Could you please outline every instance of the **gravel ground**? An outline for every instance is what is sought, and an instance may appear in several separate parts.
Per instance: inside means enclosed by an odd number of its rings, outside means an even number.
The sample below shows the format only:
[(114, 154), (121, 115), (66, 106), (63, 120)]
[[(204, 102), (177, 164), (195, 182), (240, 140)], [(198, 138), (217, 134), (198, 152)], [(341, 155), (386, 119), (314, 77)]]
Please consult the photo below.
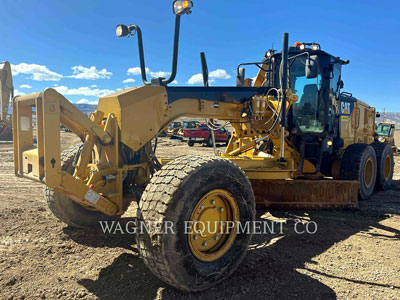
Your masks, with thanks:
[[(133, 235), (105, 234), (99, 229), (75, 230), (56, 220), (48, 209), (43, 197), (43, 186), (30, 180), (19, 179), (14, 176), (12, 157), (12, 144), (3, 142), (0, 146), (0, 299), (251, 299), (400, 299), (400, 157), (396, 156), (395, 187), (390, 191), (377, 193), (368, 200), (360, 203), (360, 210), (348, 211), (275, 211), (258, 210), (258, 220), (287, 220), (282, 233), (255, 235), (247, 255), (237, 271), (228, 279), (217, 286), (201, 293), (190, 294), (181, 292), (163, 283), (149, 272), (138, 256)], [(158, 155), (172, 157), (179, 154), (212, 153), (212, 149), (199, 146), (189, 148), (184, 144), (163, 137), (160, 141)], [(316, 234), (295, 234), (294, 225), (299, 220), (304, 222), (313, 221), (319, 225)], [(133, 204), (121, 221), (127, 222), (135, 217), (135, 208)], [(71, 134), (63, 134), (63, 147), (72, 144), (76, 141)]]

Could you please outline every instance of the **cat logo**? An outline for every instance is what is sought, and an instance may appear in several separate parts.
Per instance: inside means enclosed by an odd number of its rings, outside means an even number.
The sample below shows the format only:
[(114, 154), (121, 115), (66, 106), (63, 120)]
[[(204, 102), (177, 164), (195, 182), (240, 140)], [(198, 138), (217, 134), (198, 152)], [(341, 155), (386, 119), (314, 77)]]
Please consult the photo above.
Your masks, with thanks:
[(351, 113), (351, 103), (347, 102), (341, 102), (341, 114), (344, 115), (350, 115)]

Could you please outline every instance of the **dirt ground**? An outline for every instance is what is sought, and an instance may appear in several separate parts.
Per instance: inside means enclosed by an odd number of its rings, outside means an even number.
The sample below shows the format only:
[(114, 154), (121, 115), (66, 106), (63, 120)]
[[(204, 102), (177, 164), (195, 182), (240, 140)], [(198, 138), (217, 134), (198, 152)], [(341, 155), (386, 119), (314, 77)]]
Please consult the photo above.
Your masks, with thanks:
[[(201, 293), (190, 294), (179, 291), (158, 280), (145, 266), (138, 256), (133, 235), (121, 235), (103, 234), (100, 229), (80, 230), (73, 229), (56, 220), (48, 209), (43, 196), (43, 185), (14, 177), (11, 143), (1, 143), (0, 148), (0, 299), (400, 299), (400, 157), (396, 156), (395, 184), (392, 191), (378, 192), (367, 201), (362, 201), (360, 210), (350, 211), (258, 211), (258, 219), (287, 220), (283, 233), (255, 235), (247, 255), (237, 271), (229, 278), (217, 286)], [(193, 153), (212, 153), (212, 149), (198, 145), (191, 148), (180, 142), (162, 138), (159, 146), (158, 155), (171, 156)], [(319, 225), (316, 234), (295, 234), (294, 223), (299, 220), (314, 221)], [(76, 142), (71, 134), (63, 134), (63, 147)], [(135, 210), (133, 205), (122, 219), (125, 223), (135, 217)]]

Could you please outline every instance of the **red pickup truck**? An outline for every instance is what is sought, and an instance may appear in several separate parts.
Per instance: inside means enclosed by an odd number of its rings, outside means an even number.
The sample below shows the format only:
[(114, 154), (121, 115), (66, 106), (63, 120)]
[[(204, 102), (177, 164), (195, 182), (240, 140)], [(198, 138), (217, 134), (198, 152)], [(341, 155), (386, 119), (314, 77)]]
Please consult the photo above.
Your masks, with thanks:
[[(185, 129), (183, 132), (183, 141), (187, 141), (188, 144), (191, 148), (196, 143), (201, 143), (205, 144), (210, 147), (213, 145), (212, 140), (211, 131), (207, 125), (203, 123), (196, 128), (192, 129)], [(231, 135), (229, 131), (224, 128), (214, 131), (215, 139), (215, 143), (224, 143), (227, 145), (230, 139)]]

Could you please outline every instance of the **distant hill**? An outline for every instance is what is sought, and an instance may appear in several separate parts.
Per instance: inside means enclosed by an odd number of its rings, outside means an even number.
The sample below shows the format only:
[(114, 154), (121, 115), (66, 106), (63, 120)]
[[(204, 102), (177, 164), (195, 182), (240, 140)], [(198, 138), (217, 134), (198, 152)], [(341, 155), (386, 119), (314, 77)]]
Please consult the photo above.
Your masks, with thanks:
[[(386, 114), (385, 121), (387, 122), (394, 123), (399, 126), (400, 126), (400, 112), (386, 112)], [(381, 111), (381, 117), (377, 119), (377, 123), (383, 121), (383, 114)]]
[(83, 113), (88, 114), (89, 114), (95, 111), (97, 107), (97, 105), (89, 104), (78, 104), (74, 103), (76, 107), (82, 111)]

